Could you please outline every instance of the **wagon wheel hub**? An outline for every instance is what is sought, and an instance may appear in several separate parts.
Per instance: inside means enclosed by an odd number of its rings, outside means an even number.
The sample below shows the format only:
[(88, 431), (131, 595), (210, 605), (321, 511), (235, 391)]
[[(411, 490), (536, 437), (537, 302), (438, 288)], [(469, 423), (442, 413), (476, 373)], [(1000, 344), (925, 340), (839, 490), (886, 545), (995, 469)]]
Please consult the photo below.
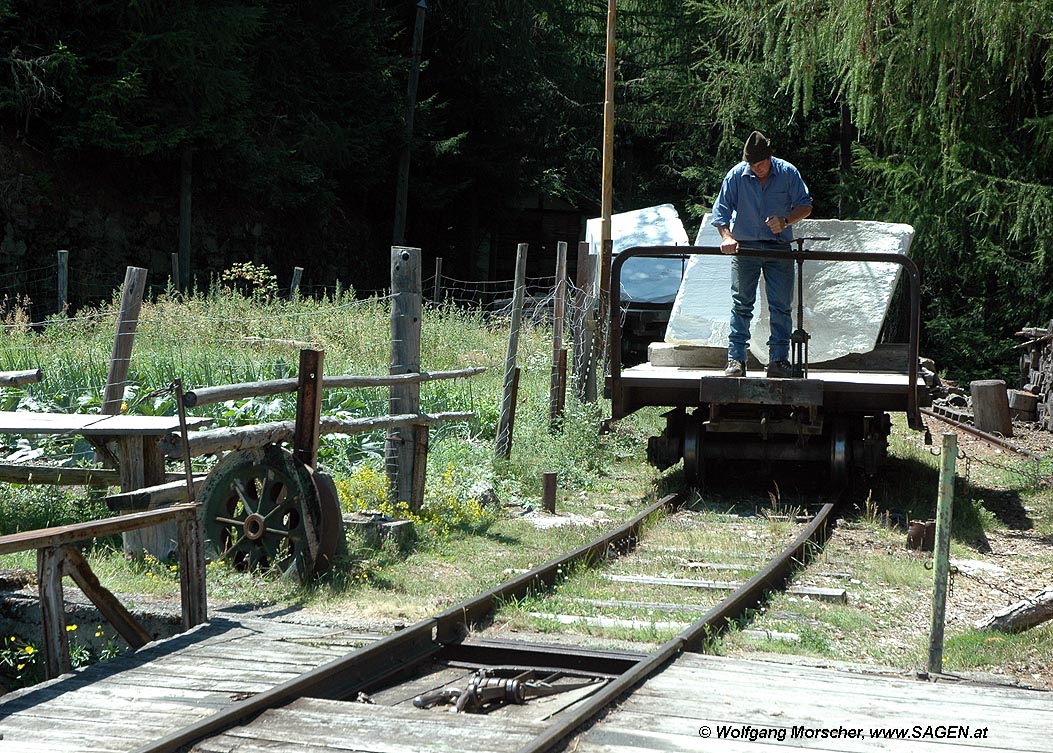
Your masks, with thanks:
[(253, 513), (246, 517), (243, 523), (243, 529), (245, 537), (252, 541), (257, 541), (265, 535), (266, 531), (266, 525), (264, 517), (256, 513)]

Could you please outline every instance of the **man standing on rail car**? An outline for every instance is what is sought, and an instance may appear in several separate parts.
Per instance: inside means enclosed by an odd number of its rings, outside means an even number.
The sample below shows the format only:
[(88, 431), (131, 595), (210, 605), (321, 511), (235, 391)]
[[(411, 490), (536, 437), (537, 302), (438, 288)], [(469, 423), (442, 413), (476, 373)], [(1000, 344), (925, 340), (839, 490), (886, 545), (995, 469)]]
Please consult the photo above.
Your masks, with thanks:
[(726, 377), (745, 377), (747, 350), (759, 278), (763, 270), (770, 316), (769, 358), (766, 375), (770, 378), (789, 378), (793, 373), (789, 362), (794, 274), (793, 259), (738, 256), (740, 241), (746, 248), (789, 252), (793, 236), (791, 225), (810, 216), (812, 199), (798, 169), (787, 161), (773, 157), (769, 139), (759, 131), (753, 131), (745, 142), (742, 161), (730, 170), (724, 179), (712, 212), (712, 225), (721, 233), (721, 253), (736, 255), (732, 260), (732, 305)]

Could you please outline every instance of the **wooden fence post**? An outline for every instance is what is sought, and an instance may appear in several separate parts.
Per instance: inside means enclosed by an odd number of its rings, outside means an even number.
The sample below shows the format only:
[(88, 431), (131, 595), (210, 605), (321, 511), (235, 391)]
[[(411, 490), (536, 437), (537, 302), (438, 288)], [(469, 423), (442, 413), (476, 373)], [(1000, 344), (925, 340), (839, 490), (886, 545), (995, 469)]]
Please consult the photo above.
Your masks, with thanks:
[(301, 279), (303, 271), (303, 267), (296, 266), (293, 270), (292, 278), (290, 286), (289, 300), (294, 301), (297, 299), (298, 293), (298, 289)]
[(172, 266), (171, 277), (172, 287), (177, 291), (183, 291), (180, 275), (179, 253), (171, 253), (171, 268)]
[[(120, 415), (139, 316), (147, 277), (147, 269), (128, 266), (123, 287), (110, 364), (101, 411), (104, 415)], [(128, 436), (120, 439), (121, 491), (126, 492), (158, 484), (164, 480), (164, 462), (158, 450), (151, 448), (151, 453), (144, 452), (144, 437)], [(124, 551), (139, 556), (144, 550), (162, 560), (166, 559), (177, 541), (177, 526), (173, 522), (123, 533)]]
[(57, 250), (57, 313), (61, 315), (65, 315), (67, 311), (68, 301), (68, 266), (69, 250)]
[(128, 266), (122, 292), (119, 312), (101, 413), (108, 415), (119, 415), (124, 395), (131, 354), (147, 278), (147, 269)]
[(936, 538), (934, 556), (934, 591), (930, 630), (930, 643), (927, 669), (930, 674), (942, 674), (943, 652), (951, 526), (953, 505), (955, 470), (957, 451), (957, 435), (949, 432), (943, 434), (937, 512)]
[(38, 592), (40, 600), (44, 633), (43, 637), (46, 665), (46, 678), (51, 679), (70, 670), (69, 646), (65, 618), (62, 581), (64, 573), (64, 553), (62, 547), (42, 547), (37, 551), (38, 567)]
[(556, 279), (553, 309), (553, 355), (550, 384), (549, 409), (550, 422), (555, 422), (562, 410), (562, 401), (560, 397), (560, 356), (563, 345), (566, 287), (567, 243), (560, 240), (557, 244)]
[[(419, 373), (422, 305), (421, 249), (393, 245), (391, 252), (391, 347), (390, 374)], [(390, 485), (397, 501), (407, 502), (414, 511), (420, 508), (413, 489), (416, 426), (408, 426), (389, 432), (385, 447), (385, 463)], [(389, 396), (389, 415), (419, 413), (419, 383), (391, 386)]]
[(204, 536), (200, 519), (196, 515), (184, 519), (178, 524), (180, 539), (179, 553), (180, 561), (179, 567), (183, 628), (188, 630), (207, 621), (207, 596), (203, 542)]
[(525, 292), (527, 250), (528, 244), (519, 244), (517, 250), (515, 277), (510, 332), (506, 357), (503, 396), (496, 438), (495, 453), (497, 458), (506, 460), (510, 457), (512, 442), (512, 428), (514, 417), (516, 363)]
[(319, 350), (303, 349), (300, 353), (294, 436), (294, 453), (299, 460), (312, 468), (316, 468), (319, 443), (324, 351)]
[(596, 388), (593, 358), (596, 326), (595, 311), (595, 259), (589, 252), (590, 244), (584, 241), (578, 245), (575, 306), (579, 313), (577, 330), (575, 334), (575, 351), (573, 369), (576, 391), (580, 401), (593, 403), (596, 399)]
[(543, 472), (543, 483), (542, 506), (545, 511), (554, 514), (556, 510), (557, 482), (557, 474), (554, 472)]
[(442, 257), (437, 257), (435, 261), (435, 271), (433, 291), (433, 303), (439, 304), (442, 291), (442, 271), (443, 261)]

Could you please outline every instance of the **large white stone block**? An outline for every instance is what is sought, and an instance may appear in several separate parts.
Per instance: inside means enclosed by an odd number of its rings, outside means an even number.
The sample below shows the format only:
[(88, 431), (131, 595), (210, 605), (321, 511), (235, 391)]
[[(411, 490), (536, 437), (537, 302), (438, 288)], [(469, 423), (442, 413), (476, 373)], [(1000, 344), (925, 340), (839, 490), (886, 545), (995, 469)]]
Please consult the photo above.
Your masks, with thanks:
[[(873, 350), (890, 305), (902, 266), (890, 263), (806, 261), (804, 265), (804, 328), (811, 336), (809, 343), (809, 363), (820, 363), (852, 353), (865, 353)], [(665, 340), (669, 343), (726, 348), (729, 329), (731, 256), (692, 256), (673, 305)], [(827, 236), (831, 240), (807, 242), (806, 248), (818, 251), (848, 251), (868, 253), (908, 253), (914, 230), (910, 225), (869, 221), (809, 220), (795, 224), (795, 237)], [(761, 362), (767, 362), (767, 341), (769, 334), (768, 308), (762, 278), (751, 329), (750, 353)], [(720, 239), (707, 213), (695, 241), (695, 246), (719, 246)], [(797, 327), (796, 287), (792, 324)]]
[[(638, 246), (688, 246), (689, 241), (685, 228), (671, 203), (612, 215), (611, 232), (613, 251), (615, 255), (626, 249)], [(683, 260), (661, 259), (641, 257), (630, 259), (622, 268), (620, 292), (622, 305), (632, 302), (653, 303), (672, 303), (680, 287), (686, 264)], [(594, 218), (587, 221), (586, 241), (590, 243), (590, 254), (597, 256), (600, 250), (601, 238), (601, 218)]]

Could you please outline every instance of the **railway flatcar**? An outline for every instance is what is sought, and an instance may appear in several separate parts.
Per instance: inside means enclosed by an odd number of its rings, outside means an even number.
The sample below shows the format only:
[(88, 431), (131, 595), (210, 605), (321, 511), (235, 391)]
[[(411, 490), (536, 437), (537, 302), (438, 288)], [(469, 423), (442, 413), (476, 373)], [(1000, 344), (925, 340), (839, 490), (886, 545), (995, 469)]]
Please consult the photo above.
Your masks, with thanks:
[[(707, 242), (705, 223), (694, 246), (638, 246), (621, 251), (612, 262), (609, 373), (605, 384), (614, 420), (647, 406), (667, 407), (665, 432), (648, 440), (649, 461), (663, 470), (683, 460), (685, 476), (692, 482), (701, 482), (706, 461), (740, 460), (799, 461), (826, 463), (835, 482), (846, 483), (855, 468), (874, 475), (887, 455), (892, 413), (904, 413), (910, 429), (925, 430), (920, 411), (930, 400), (919, 366), (920, 297), (918, 268), (906, 254), (914, 231), (910, 226), (808, 219), (794, 228), (801, 234), (790, 254), (795, 261), (796, 285), (791, 378), (766, 378), (757, 355), (751, 355), (745, 377), (725, 377), (727, 316), (730, 311), (730, 258), (720, 253), (719, 242)], [(687, 270), (671, 315), (665, 342), (651, 344), (647, 362), (623, 368), (620, 315), (623, 266), (638, 257), (688, 259)], [(897, 298), (908, 306), (904, 342), (878, 341), (897, 286), (902, 288)], [(758, 294), (759, 317), (754, 320), (753, 341), (763, 343), (766, 332), (764, 295)], [(742, 248), (741, 255), (764, 257), (775, 255), (770, 251)]]

